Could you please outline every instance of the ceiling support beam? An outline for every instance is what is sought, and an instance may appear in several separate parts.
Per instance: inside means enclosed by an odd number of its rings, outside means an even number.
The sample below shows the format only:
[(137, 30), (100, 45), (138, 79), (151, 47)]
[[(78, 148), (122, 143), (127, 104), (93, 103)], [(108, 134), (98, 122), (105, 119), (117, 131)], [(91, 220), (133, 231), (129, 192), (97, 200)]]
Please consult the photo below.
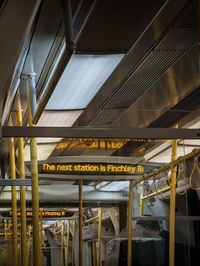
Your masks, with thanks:
[(51, 138), (55, 137), (68, 138), (117, 138), (140, 139), (138, 140), (145, 139), (200, 139), (200, 129), (185, 129), (163, 128), (98, 128), (76, 127), (16, 127), (3, 126), (2, 129), (2, 137), (6, 138), (9, 137), (42, 137), (46, 138), (51, 137)]

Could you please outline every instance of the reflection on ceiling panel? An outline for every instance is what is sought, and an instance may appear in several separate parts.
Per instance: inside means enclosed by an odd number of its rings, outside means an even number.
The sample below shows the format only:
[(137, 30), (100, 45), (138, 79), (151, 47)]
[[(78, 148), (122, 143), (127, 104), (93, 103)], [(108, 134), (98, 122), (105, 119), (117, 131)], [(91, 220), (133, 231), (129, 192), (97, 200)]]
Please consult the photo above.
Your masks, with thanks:
[[(119, 191), (124, 189), (129, 186), (129, 181), (115, 181), (111, 182), (101, 182), (98, 186), (101, 188), (98, 190), (107, 191)], [(104, 184), (107, 183), (109, 184)]]
[(195, 123), (193, 123), (193, 124), (189, 126), (189, 128), (194, 129), (199, 129), (200, 127), (200, 121), (199, 121)]
[[(55, 148), (56, 144), (40, 144), (42, 145), (37, 145), (37, 157), (38, 161), (40, 161), (47, 160), (51, 153), (54, 149)], [(30, 161), (30, 145), (26, 145), (24, 151), (24, 155), (25, 161)]]
[(44, 111), (41, 116), (39, 120), (37, 125), (40, 126), (65, 126), (67, 127), (72, 126), (75, 121), (79, 116), (81, 114), (82, 110), (70, 110), (68, 111)]
[(52, 95), (47, 105), (46, 110), (71, 109), (81, 109), (85, 108), (101, 87), (119, 63), (123, 57), (123, 54), (113, 54), (111, 55), (73, 55), (61, 78)]
[[(47, 126), (53, 127), (62, 126), (69, 127), (73, 125), (73, 124), (80, 115), (82, 112), (82, 110), (71, 110), (67, 111), (44, 111), (41, 116), (37, 124), (39, 126), (44, 126), (49, 127)], [(61, 138), (37, 138), (37, 142), (40, 143), (53, 143), (57, 142), (61, 140)]]
[[(171, 160), (171, 146), (170, 148), (160, 153), (148, 161), (148, 162), (165, 163), (169, 163)], [(178, 157), (183, 156), (191, 152), (196, 148), (198, 148), (192, 141), (190, 146), (189, 141), (187, 141), (187, 144), (183, 143), (180, 143), (179, 147), (178, 145), (177, 156)]]

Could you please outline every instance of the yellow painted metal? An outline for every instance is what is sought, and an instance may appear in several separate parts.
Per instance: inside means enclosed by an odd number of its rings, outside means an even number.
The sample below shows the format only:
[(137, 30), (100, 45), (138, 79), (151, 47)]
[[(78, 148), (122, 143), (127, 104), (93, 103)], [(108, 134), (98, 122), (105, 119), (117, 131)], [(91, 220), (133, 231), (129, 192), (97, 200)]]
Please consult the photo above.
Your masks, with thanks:
[(69, 245), (70, 231), (70, 221), (68, 221), (67, 229), (67, 233), (66, 237), (67, 235), (66, 240), (66, 266), (68, 266), (69, 258)]
[(102, 232), (102, 208), (99, 208), (99, 216), (98, 214), (99, 218), (98, 233), (98, 266), (102, 265), (101, 264), (101, 248)]
[(27, 229), (27, 237), (28, 235), (27, 244), (27, 258), (28, 266), (30, 263), (30, 247), (31, 243), (29, 242), (31, 242), (30, 235), (31, 234), (30, 225), (29, 225)]
[(83, 246), (82, 233), (83, 215), (83, 198), (82, 191), (83, 181), (82, 178), (79, 182), (79, 266), (82, 266), (83, 256)]
[(142, 196), (142, 200), (144, 200), (150, 197), (151, 197), (161, 194), (170, 190), (170, 186), (168, 186), (155, 192), (153, 192), (143, 197)]
[[(172, 161), (171, 162), (164, 165), (156, 170), (156, 174), (159, 175), (157, 174), (167, 171), (165, 170), (170, 170), (171, 168), (176, 166), (181, 163), (187, 160), (200, 155), (200, 147), (199, 149), (195, 149), (191, 152), (187, 154), (184, 156), (179, 157), (179, 158)], [(152, 171), (151, 173), (145, 174), (134, 183), (134, 187), (143, 181), (147, 180), (155, 176), (155, 171)]]
[(76, 230), (76, 221), (75, 219), (73, 223), (72, 238), (72, 266), (75, 266), (75, 244)]
[(132, 265), (132, 215), (133, 199), (133, 181), (130, 181), (129, 190), (129, 198), (128, 215), (128, 237), (127, 235), (128, 240), (127, 261), (128, 261), (127, 265), (130, 266)]
[[(21, 266), (27, 266), (27, 252), (26, 227), (26, 187), (24, 186), (20, 186), (20, 198), (21, 218)], [(24, 154), (24, 140), (21, 136), (18, 140), (18, 148), (19, 168), (19, 178), (24, 179), (25, 179), (25, 173)], [(17, 96), (17, 120), (17, 124), (18, 126), (22, 126), (22, 111), (21, 107), (20, 94), (18, 89)]]
[[(175, 242), (175, 214), (176, 196), (176, 183), (177, 167), (176, 165), (172, 165), (171, 170), (170, 190), (170, 211), (169, 216), (170, 214), (169, 221), (169, 230), (170, 228), (169, 235), (169, 264), (170, 266), (174, 266), (174, 262)], [(173, 161), (177, 159), (177, 140), (173, 140), (172, 145), (172, 153), (171, 160)]]
[[(18, 242), (17, 231), (17, 197), (16, 186), (12, 186), (11, 188), (12, 200), (12, 228), (13, 232), (12, 236), (13, 250), (13, 264), (17, 266), (18, 266), (18, 245), (17, 240)], [(16, 172), (15, 157), (15, 153), (14, 138), (10, 138), (9, 140), (10, 150), (10, 173), (11, 179), (16, 179)]]
[(84, 223), (89, 223), (94, 221), (98, 219), (99, 218), (99, 214), (98, 216), (96, 216), (84, 221)]
[(40, 250), (41, 254), (40, 252), (41, 256), (42, 259), (42, 242), (43, 227), (43, 209), (41, 208), (40, 207), (39, 212), (40, 218), (39, 216), (40, 220), (39, 225), (40, 230), (39, 228), (40, 233), (39, 234), (40, 246), (41, 248)]
[(64, 262), (63, 258), (64, 250), (64, 222), (62, 222), (61, 229), (61, 260), (60, 258), (61, 264), (59, 265), (63, 266), (63, 262)]
[[(36, 138), (30, 138), (30, 147), (31, 165), (31, 169), (32, 189), (32, 206), (33, 218), (32, 216), (33, 222), (33, 264), (34, 266), (38, 266), (42, 265), (42, 252), (40, 228), (39, 207), (39, 192), (38, 171), (37, 150), (37, 145)], [(27, 78), (26, 80), (27, 99), (28, 107), (28, 114), (29, 126), (33, 126), (32, 121), (32, 116), (30, 99), (30, 95), (29, 82)]]
[(7, 237), (8, 239), (7, 226), (7, 222), (8, 221), (4, 220), (4, 226), (5, 240), (5, 246), (4, 244), (5, 250), (5, 257), (7, 257), (8, 246)]
[(139, 200), (139, 208), (140, 216), (143, 216), (143, 211), (144, 203), (143, 199), (145, 198), (142, 197), (142, 193), (140, 193)]

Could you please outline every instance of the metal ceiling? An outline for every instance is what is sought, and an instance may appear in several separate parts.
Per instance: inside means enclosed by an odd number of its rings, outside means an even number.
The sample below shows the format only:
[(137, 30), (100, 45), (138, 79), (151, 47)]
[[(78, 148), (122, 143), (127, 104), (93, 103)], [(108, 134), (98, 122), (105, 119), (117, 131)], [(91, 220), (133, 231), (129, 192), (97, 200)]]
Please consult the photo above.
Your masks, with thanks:
[[(79, 1), (75, 1), (73, 26), (74, 34), (78, 39), (76, 53), (112, 53), (127, 52), (127, 55), (100, 90), (74, 125), (90, 127), (94, 126), (119, 126), (152, 127), (169, 126), (177, 120), (198, 108), (199, 104), (199, 88), (200, 84), (196, 26), (195, 17), (194, 0), (157, 0), (152, 1), (146, 0), (124, 2), (119, 0), (97, 1), (80, 1), (86, 3), (80, 13), (75, 11)], [(53, 1), (44, 1), (42, 12), (35, 30), (30, 49), (33, 53), (35, 68), (37, 75), (36, 79), (38, 96), (42, 93), (45, 83), (49, 78), (49, 74), (63, 40), (64, 34), (62, 26), (62, 17), (60, 7)], [(20, 57), (34, 18), (39, 1), (25, 1), (24, 4), (29, 11), (22, 20), (22, 31), (16, 33), (11, 40), (7, 34), (6, 42), (11, 41), (11, 45), (14, 50), (9, 55), (9, 48), (3, 58), (7, 60), (7, 69), (4, 64), (5, 76), (0, 86), (4, 89), (1, 94), (2, 103), (13, 76), (20, 77), (21, 70), (13, 68), (20, 62)], [(52, 196), (58, 195), (61, 188), (63, 193), (55, 200), (60, 201), (66, 198), (66, 188), (57, 185), (57, 192), (53, 186), (49, 194), (49, 188), (41, 188), (41, 200), (52, 201)], [(91, 5), (95, 2), (96, 4), (84, 26), (80, 36), (79, 33)], [(105, 199), (105, 195), (101, 193), (98, 200)], [(0, 51), (2, 55), (5, 50), (0, 44)], [(45, 124), (45, 111), (42, 118)], [(52, 82), (51, 89), (56, 84)], [(0, 21), (0, 30), (2, 26), (1, 21), (2, 15)], [(14, 42), (18, 37), (19, 43)], [(119, 200), (121, 194), (115, 198)], [(16, 12), (16, 16), (22, 14)], [(6, 196), (4, 200), (10, 200)], [(25, 27), (26, 22), (29, 27)], [(9, 4), (14, 2), (11, 0)]]
[(19, 83), (19, 78), (21, 73), (22, 67), (28, 47), (30, 39), (30, 33), (32, 29), (35, 18), (40, 5), (40, 0), (21, 1), (20, 6), (16, 1), (12, 0), (10, 1), (6, 1), (0, 14), (0, 56), (1, 60), (0, 71), (1, 75), (0, 82), (0, 120), (2, 117), (3, 111), (9, 112), (14, 95), (16, 88)]
[(198, 88), (192, 92), (186, 97), (173, 107), (162, 115), (155, 121), (149, 126), (151, 127), (168, 127), (173, 124), (180, 119), (189, 113), (193, 112), (194, 111), (198, 108), (200, 107), (200, 87)]
[[(194, 6), (191, 6), (192, 1), (189, 1), (190, 6), (187, 5), (183, 11), (179, 15), (179, 16), (168, 22), (168, 26), (164, 29), (164, 24), (162, 20), (164, 20), (166, 25), (167, 17), (163, 17), (163, 13), (167, 8), (172, 8), (173, 1), (169, 1), (170, 6), (165, 6), (165, 7), (157, 18), (160, 24), (161, 29), (163, 25), (163, 32), (157, 31), (157, 39), (155, 39), (155, 31), (156, 22), (154, 21), (149, 28), (138, 41), (138, 46), (133, 46), (129, 53), (106, 83), (77, 121), (75, 125), (104, 126), (110, 126), (124, 114), (130, 106), (133, 106), (142, 95), (146, 92), (162, 78), (163, 74), (179, 60), (183, 55), (187, 53), (192, 46), (197, 42), (197, 31), (194, 26), (195, 14)], [(140, 58), (136, 62), (134, 52), (138, 47), (139, 45), (146, 48), (146, 53)], [(172, 10), (168, 10), (168, 19), (172, 19), (169, 15)], [(160, 95), (159, 90), (154, 97), (159, 97)], [(126, 75), (122, 75), (126, 66)], [(129, 126), (139, 126), (134, 124), (129, 124)], [(180, 1), (176, 1), (176, 8), (177, 6)], [(165, 88), (170, 86), (168, 85), (165, 84)], [(151, 35), (154, 30), (154, 34), (152, 37)], [(175, 72), (173, 76), (177, 76)], [(129, 66), (129, 72), (127, 69)], [(146, 42), (144, 41), (146, 37)], [(116, 80), (117, 73), (118, 75)]]
[[(160, 124), (164, 126), (169, 126), (179, 119), (189, 114), (197, 109), (199, 105), (198, 94), (198, 88), (200, 84), (197, 38), (197, 32), (194, 1), (171, 1), (164, 6), (146, 30), (132, 47), (125, 58), (102, 87), (100, 91), (77, 120), (74, 126), (98, 126), (102, 127), (106, 126), (121, 127), (158, 127)], [(127, 156), (138, 145), (127, 144), (125, 147), (113, 154)], [(77, 155), (82, 153), (87, 154), (82, 149), (74, 151), (69, 149), (61, 153), (66, 155), (70, 154)], [(190, 105), (186, 104), (189, 100)]]
[[(186, 53), (169, 69), (135, 102), (131, 106), (112, 126), (129, 126), (133, 125), (139, 127), (147, 127), (156, 120), (167, 111), (174, 107), (176, 104), (188, 95), (193, 91), (200, 86), (199, 64), (198, 61), (198, 49), (197, 44)], [(176, 109), (187, 115), (190, 110)]]
[(77, 44), (76, 51), (78, 53), (93, 53), (97, 54), (108, 53), (124, 53), (128, 51), (131, 47), (133, 43), (135, 43), (141, 34), (145, 29), (152, 19), (163, 5), (169, 1), (165, 0), (150, 0), (152, 1), (144, 0), (125, 0), (127, 1), (119, 0), (105, 0), (107, 1), (98, 0), (89, 20), (81, 35)]
[[(116, 1), (110, 0), (105, 2), (97, 1), (88, 20), (83, 29), (77, 43), (77, 52), (84, 52), (88, 49), (96, 53), (101, 52), (112, 43), (113, 47), (106, 48), (108, 52), (114, 51), (129, 50), (125, 58), (107, 81), (102, 87), (100, 91), (81, 115), (78, 119), (75, 125), (90, 126), (148, 126), (180, 101), (198, 87), (199, 79), (193, 76), (200, 73), (196, 70), (197, 52), (197, 48), (192, 48), (197, 41), (197, 37), (195, 25), (194, 1), (181, 0), (157, 1), (141, 1), (132, 2), (128, 0), (126, 4), (121, 1)], [(49, 66), (53, 59), (52, 52), (56, 43), (57, 48), (62, 41), (64, 36), (64, 32), (62, 28), (62, 20), (61, 7), (58, 5), (54, 6), (54, 1), (44, 1), (40, 15), (31, 44), (30, 49), (33, 53), (34, 64), (37, 75), (36, 81), (38, 90), (41, 90), (41, 85), (48, 75), (45, 68)], [(148, 107), (141, 104), (146, 102), (145, 97), (152, 102), (152, 98), (160, 98), (164, 99), (163, 92), (169, 97), (165, 107), (162, 101), (155, 111), (156, 115), (147, 116), (141, 113), (145, 110), (138, 112), (139, 102), (143, 110)], [(190, 72), (190, 76), (186, 83), (184, 78), (182, 84), (179, 79), (175, 79), (177, 89), (176, 102), (171, 101), (174, 96), (171, 92), (169, 81), (172, 76), (177, 77), (186, 67), (191, 58), (194, 66)], [(139, 123), (131, 117), (140, 117), (140, 121), (145, 116), (145, 124)], [(77, 30), (77, 24), (80, 18), (74, 19), (73, 28)], [(77, 15), (76, 9), (79, 1), (77, 1), (73, 7), (73, 14)], [(104, 12), (105, 20), (101, 24), (102, 12)], [(97, 42), (97, 37), (101, 38), (102, 42)], [(45, 23), (52, 17), (51, 23)], [(115, 44), (122, 46), (116, 49)], [(117, 30), (113, 30), (113, 22)], [(190, 110), (181, 113), (187, 114)], [(110, 37), (117, 42), (109, 40)], [(92, 1), (87, 1), (90, 6)], [(95, 30), (98, 36), (94, 35)], [(121, 38), (116, 39), (116, 35)], [(99, 48), (94, 46), (99, 44)], [(123, 38), (123, 44), (120, 42)], [(85, 49), (86, 46), (90, 48)]]

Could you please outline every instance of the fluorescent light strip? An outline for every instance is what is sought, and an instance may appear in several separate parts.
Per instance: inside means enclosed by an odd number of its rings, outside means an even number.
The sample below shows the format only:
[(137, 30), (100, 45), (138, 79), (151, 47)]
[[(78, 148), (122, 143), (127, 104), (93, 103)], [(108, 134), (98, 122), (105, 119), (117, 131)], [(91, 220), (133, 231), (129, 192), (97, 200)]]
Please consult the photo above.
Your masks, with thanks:
[(84, 109), (95, 95), (122, 59), (125, 54), (97, 55), (79, 55), (75, 54), (71, 58), (58, 83), (47, 105), (46, 110), (51, 110), (60, 109), (64, 110), (69, 109)]

